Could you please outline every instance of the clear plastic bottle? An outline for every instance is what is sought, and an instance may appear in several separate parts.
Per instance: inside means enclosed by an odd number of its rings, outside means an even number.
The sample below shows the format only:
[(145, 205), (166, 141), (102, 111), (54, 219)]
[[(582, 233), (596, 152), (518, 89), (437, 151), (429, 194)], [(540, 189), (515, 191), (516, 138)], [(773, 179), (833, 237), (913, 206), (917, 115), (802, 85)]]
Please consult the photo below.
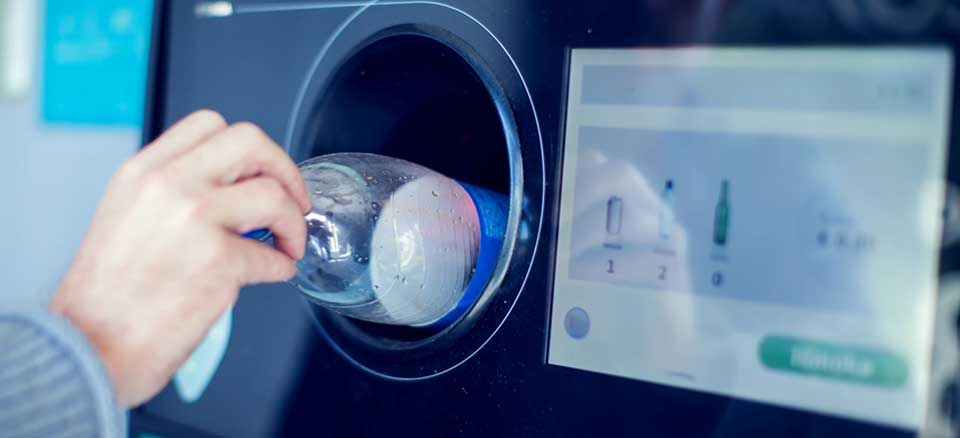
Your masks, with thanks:
[(661, 193), (659, 216), (659, 233), (662, 240), (670, 240), (673, 232), (674, 223), (673, 198), (674, 184), (672, 179), (668, 179), (665, 183), (664, 187)]
[(388, 324), (442, 328), (466, 312), (482, 291), (499, 257), (507, 213), (507, 200), (505, 196), (456, 181), (424, 167), (399, 159), (370, 154), (340, 153), (310, 159), (299, 165), (314, 207), (307, 215), (308, 239), (305, 257), (298, 264), (298, 272), (291, 282), (316, 303), (353, 318)]

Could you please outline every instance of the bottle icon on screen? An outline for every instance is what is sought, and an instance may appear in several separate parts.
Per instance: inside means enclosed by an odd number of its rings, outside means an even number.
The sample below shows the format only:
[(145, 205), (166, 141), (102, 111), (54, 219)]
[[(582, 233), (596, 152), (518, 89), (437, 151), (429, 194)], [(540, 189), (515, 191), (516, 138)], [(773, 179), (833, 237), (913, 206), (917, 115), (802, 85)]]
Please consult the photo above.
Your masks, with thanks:
[(605, 225), (606, 237), (603, 246), (612, 249), (622, 249), (621, 239), (620, 238), (622, 226), (623, 204), (622, 198), (615, 196), (611, 196), (608, 200), (606, 206), (606, 220)]
[(721, 184), (721, 189), (718, 201), (715, 208), (713, 239), (714, 244), (718, 246), (725, 246), (728, 240), (730, 215), (729, 184), (728, 180), (724, 179)]
[(668, 179), (665, 183), (664, 187), (661, 193), (661, 199), (659, 215), (659, 234), (662, 240), (669, 240), (672, 234), (674, 225), (673, 198), (674, 183), (672, 179)]

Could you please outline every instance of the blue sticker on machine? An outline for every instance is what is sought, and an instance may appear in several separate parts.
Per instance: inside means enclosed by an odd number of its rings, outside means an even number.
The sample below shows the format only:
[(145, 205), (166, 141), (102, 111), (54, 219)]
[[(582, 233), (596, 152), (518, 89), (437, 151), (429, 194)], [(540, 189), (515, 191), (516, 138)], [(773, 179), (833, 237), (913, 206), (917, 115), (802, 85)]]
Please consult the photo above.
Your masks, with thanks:
[(152, 0), (48, 0), (45, 7), (44, 36), (43, 81), (41, 116), (45, 123), (107, 126), (139, 126), (142, 120), (152, 5)]
[(176, 372), (173, 378), (173, 383), (177, 393), (185, 403), (194, 403), (201, 397), (216, 374), (228, 347), (232, 328), (232, 307), (222, 315), (208, 332), (206, 336)]

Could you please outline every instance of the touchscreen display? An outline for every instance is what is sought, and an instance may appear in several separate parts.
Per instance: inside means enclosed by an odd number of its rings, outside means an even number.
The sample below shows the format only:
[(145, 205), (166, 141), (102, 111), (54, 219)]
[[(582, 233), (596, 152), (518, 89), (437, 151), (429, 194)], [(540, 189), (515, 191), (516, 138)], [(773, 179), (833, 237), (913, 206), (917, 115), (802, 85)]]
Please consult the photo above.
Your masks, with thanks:
[(922, 421), (930, 360), (944, 185), (952, 57), (949, 51), (935, 48), (686, 48), (678, 49), (574, 49), (571, 54), (558, 240), (548, 363), (902, 427), (916, 428)]

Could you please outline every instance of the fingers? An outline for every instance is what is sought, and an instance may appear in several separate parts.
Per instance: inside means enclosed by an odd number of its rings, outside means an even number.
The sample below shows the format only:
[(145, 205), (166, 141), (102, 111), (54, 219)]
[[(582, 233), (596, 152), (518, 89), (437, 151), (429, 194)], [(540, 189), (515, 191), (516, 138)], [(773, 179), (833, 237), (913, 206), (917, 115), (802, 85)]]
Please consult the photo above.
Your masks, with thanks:
[(221, 225), (238, 234), (260, 228), (269, 228), (273, 233), (277, 249), (292, 259), (299, 259), (303, 257), (306, 243), (306, 225), (301, 208), (277, 181), (269, 177), (257, 177), (215, 190), (209, 196), (209, 207), (211, 216)]
[(204, 145), (179, 158), (176, 163), (178, 172), (201, 178), (214, 185), (227, 185), (255, 176), (267, 176), (279, 181), (292, 198), (299, 206), (301, 215), (310, 210), (310, 202), (303, 179), (297, 167), (283, 149), (269, 138), (261, 129), (250, 123), (238, 123), (215, 135)]
[(199, 145), (211, 137), (227, 128), (227, 123), (221, 115), (211, 110), (199, 110), (187, 116), (176, 123), (138, 154), (137, 159), (145, 172), (146, 171), (160, 167)]
[(241, 281), (241, 285), (258, 283), (286, 281), (293, 277), (296, 272), (296, 261), (285, 254), (259, 242), (237, 236), (231, 236), (229, 242), (229, 253), (238, 255), (235, 265), (238, 270), (236, 277)]

